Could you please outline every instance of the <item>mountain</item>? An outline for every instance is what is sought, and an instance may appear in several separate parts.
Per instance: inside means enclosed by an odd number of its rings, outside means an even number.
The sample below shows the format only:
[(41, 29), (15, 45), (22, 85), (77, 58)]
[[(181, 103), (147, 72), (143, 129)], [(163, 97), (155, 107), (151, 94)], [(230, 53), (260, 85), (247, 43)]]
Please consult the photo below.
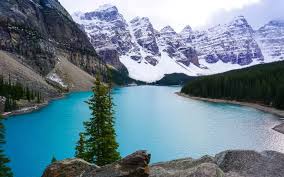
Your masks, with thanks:
[(230, 23), (213, 27), (205, 31), (195, 33), (189, 37), (193, 41), (188, 43), (195, 46), (199, 54), (200, 59), (204, 59), (203, 64), (208, 65), (208, 64), (223, 63), (229, 63), (233, 65), (237, 65), (242, 66), (248, 65), (254, 62), (263, 61), (264, 59), (261, 51), (257, 43), (253, 37), (254, 32), (252, 28), (243, 16), (239, 16), (234, 19)]
[(6, 80), (9, 76), (13, 82), (21, 82), (22, 84), (35, 90), (41, 91), (47, 97), (51, 97), (58, 96), (62, 89), (66, 90), (86, 90), (91, 88), (93, 80), (93, 75), (107, 69), (104, 62), (100, 60), (87, 36), (73, 20), (66, 10), (60, 4), (57, 0), (1, 0), (0, 3), (0, 69)]
[(262, 50), (264, 56), (272, 61), (279, 60), (279, 59), (283, 60), (284, 58), (284, 20), (273, 20), (275, 21), (270, 21), (270, 22), (259, 29), (255, 32), (255, 37), (258, 43)]
[[(194, 74), (187, 69), (190, 63), (185, 60), (193, 60), (197, 58), (196, 54), (193, 48), (185, 46), (185, 44), (179, 44), (179, 41), (174, 43), (171, 39), (175, 39), (175, 36), (167, 33), (166, 29), (159, 32), (153, 28), (153, 26), (148, 18), (144, 17), (137, 17), (129, 22), (126, 21), (115, 6), (105, 5), (95, 11), (88, 13), (74, 13), (73, 18), (85, 31), (87, 33), (92, 44), (100, 56), (109, 64), (120, 70), (123, 65), (127, 68), (130, 77), (141, 81), (152, 82), (161, 79), (164, 75), (177, 72), (190, 74)], [(178, 49), (183, 45), (186, 49)], [(187, 54), (188, 51), (188, 56), (184, 56), (183, 52)], [(180, 56), (180, 58), (174, 58), (174, 56)]]
[(148, 82), (153, 82), (159, 80), (168, 74), (177, 73), (183, 73), (190, 76), (194, 76), (207, 75), (224, 72), (229, 70), (241, 68), (272, 61), (282, 60), (284, 58), (278, 57), (272, 57), (284, 51), (282, 47), (283, 29), (283, 24), (281, 21), (275, 22), (271, 22), (258, 30), (254, 30), (243, 16), (239, 16), (235, 18), (229, 23), (215, 26), (206, 30), (200, 31), (194, 31), (190, 26), (186, 26), (180, 33), (176, 32), (172, 27), (168, 26), (156, 31), (148, 17), (137, 17), (127, 22), (115, 6), (109, 5), (104, 5), (93, 12), (85, 13), (75, 13), (73, 16), (74, 19), (88, 35), (91, 42), (100, 56), (109, 64), (118, 69), (126, 67), (131, 78)]

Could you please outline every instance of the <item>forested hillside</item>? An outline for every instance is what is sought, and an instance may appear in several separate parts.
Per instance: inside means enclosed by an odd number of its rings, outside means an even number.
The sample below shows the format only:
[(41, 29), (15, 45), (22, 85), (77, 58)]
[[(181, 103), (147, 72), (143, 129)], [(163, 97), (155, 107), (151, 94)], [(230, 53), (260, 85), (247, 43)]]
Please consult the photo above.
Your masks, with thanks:
[(153, 83), (153, 84), (169, 86), (170, 85), (183, 85), (191, 80), (192, 80), (197, 77), (189, 76), (188, 76), (182, 73), (174, 73), (172, 74), (166, 74), (162, 79), (158, 81)]
[(182, 88), (181, 92), (192, 96), (210, 98), (223, 99), (234, 100), (264, 104), (270, 106), (280, 109), (284, 109), (284, 61), (267, 64), (263, 64), (239, 70), (236, 70), (220, 74), (208, 76), (201, 77), (194, 80), (190, 82)]
[(4, 80), (3, 76), (0, 75), (0, 96), (4, 96), (6, 100), (5, 103), (5, 110), (6, 112), (14, 110), (19, 108), (18, 102), (21, 100), (25, 100), (29, 102), (37, 103), (41, 103), (43, 98), (42, 99), (41, 93), (37, 92), (38, 91), (31, 90), (27, 87), (25, 87), (21, 84), (17, 82), (18, 83), (14, 83), (10, 81), (10, 79), (7, 81)]

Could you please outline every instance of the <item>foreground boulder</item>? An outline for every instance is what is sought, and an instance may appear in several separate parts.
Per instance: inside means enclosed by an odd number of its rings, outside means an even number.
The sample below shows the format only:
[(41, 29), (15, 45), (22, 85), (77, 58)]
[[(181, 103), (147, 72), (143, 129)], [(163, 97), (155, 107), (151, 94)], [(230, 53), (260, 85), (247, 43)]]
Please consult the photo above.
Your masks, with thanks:
[(151, 165), (150, 169), (151, 177), (284, 177), (284, 154), (272, 151), (265, 151), (260, 153), (253, 151), (244, 151), (241, 150), (237, 151), (228, 151), (222, 152), (218, 154), (214, 157), (206, 156), (196, 160), (190, 158), (186, 159), (182, 159), (168, 162), (155, 164)]
[(121, 160), (112, 164), (101, 167), (96, 166), (84, 161), (80, 159), (69, 159), (62, 161), (56, 162), (50, 165), (45, 171), (42, 177), (149, 177), (149, 169), (148, 165), (150, 161), (150, 155), (145, 151), (138, 151)]
[(218, 154), (214, 157), (209, 156), (205, 156), (199, 159), (186, 158), (162, 163), (158, 163), (148, 166), (151, 156), (144, 151), (139, 151), (115, 163), (101, 167), (93, 165), (79, 159), (71, 159), (54, 163), (47, 168), (43, 176), (44, 177), (149, 177), (147, 176), (154, 177), (284, 177), (284, 154), (273, 151), (265, 151), (260, 153), (254, 151), (237, 150), (233, 151), (225, 151)]
[(216, 155), (215, 159), (217, 164), (228, 176), (232, 176), (236, 175), (246, 177), (284, 177), (284, 154), (278, 152), (272, 151), (265, 151), (260, 153), (253, 151), (226, 151)]
[(195, 160), (190, 158), (171, 161), (169, 162), (153, 164), (150, 168), (151, 173), (150, 177), (222, 177), (225, 175), (224, 174), (214, 161), (214, 158), (209, 156), (205, 156), (200, 159)]
[(65, 159), (67, 160), (60, 161), (53, 163), (47, 168), (42, 176), (43, 177), (80, 177), (84, 173), (87, 171), (95, 170), (99, 168), (98, 166), (94, 165), (91, 164), (83, 160), (79, 159)]

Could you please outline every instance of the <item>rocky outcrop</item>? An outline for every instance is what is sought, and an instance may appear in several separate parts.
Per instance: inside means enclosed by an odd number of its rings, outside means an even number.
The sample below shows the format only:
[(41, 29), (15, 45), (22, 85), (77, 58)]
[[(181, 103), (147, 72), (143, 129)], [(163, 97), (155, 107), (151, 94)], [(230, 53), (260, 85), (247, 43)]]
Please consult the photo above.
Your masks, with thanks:
[[(193, 48), (185, 43), (184, 42), (179, 34), (176, 33), (172, 27), (168, 26), (165, 26), (157, 35), (159, 45), (163, 51), (167, 53), (170, 57), (174, 59), (179, 63), (181, 63), (186, 66), (189, 66), (191, 63), (197, 65), (195, 66), (199, 66), (199, 63), (197, 53), (194, 48)], [(187, 32), (183, 31), (183, 35)]]
[(6, 98), (1, 96), (0, 97), (0, 114), (4, 112), (5, 110), (5, 106)]
[(47, 168), (42, 176), (43, 177), (81, 177), (85, 172), (95, 170), (99, 168), (98, 166), (94, 165), (80, 159), (67, 159), (65, 160), (52, 163), (48, 168)]
[(199, 159), (186, 158), (172, 161), (153, 164), (148, 166), (151, 156), (144, 151), (139, 151), (113, 164), (102, 167), (98, 167), (78, 159), (71, 159), (54, 163), (49, 166), (44, 173), (43, 177), (119, 177), (148, 177), (146, 176), (155, 177), (283, 177), (284, 171), (284, 154), (273, 151), (266, 151), (259, 153), (254, 151), (237, 150), (225, 151), (218, 154), (214, 157), (209, 156), (205, 156)]
[(150, 167), (151, 174), (150, 177), (181, 177), (185, 176), (194, 177), (222, 177), (224, 174), (220, 168), (214, 163), (214, 159), (213, 157), (205, 156), (200, 159), (196, 160), (190, 158), (177, 160), (168, 162), (155, 164)]
[(215, 162), (222, 170), (227, 176), (231, 176), (254, 177), (283, 177), (284, 171), (284, 154), (273, 151), (265, 151), (260, 153), (253, 151), (225, 151), (215, 156)]
[(276, 126), (272, 129), (276, 131), (284, 134), (284, 123), (281, 124)]
[(210, 65), (218, 62), (225, 63), (229, 63), (233, 65), (238, 65), (242, 66), (251, 64), (254, 60), (257, 63), (264, 60), (264, 58), (260, 48), (258, 44), (254, 38), (254, 31), (247, 21), (243, 16), (238, 16), (230, 22), (226, 24), (216, 26), (204, 31), (199, 31), (192, 33), (189, 37), (185, 39), (191, 45), (195, 46), (201, 59), (205, 59), (205, 63), (202, 64), (207, 64), (209, 68)]
[(101, 167), (96, 166), (79, 159), (69, 159), (53, 163), (46, 169), (42, 177), (99, 177), (149, 177), (149, 169), (148, 165), (150, 161), (150, 155), (145, 151), (138, 151), (126, 157), (119, 161), (112, 164)]
[(284, 163), (284, 154), (272, 151), (265, 151), (260, 153), (253, 151), (226, 151), (218, 154), (214, 157), (205, 156), (200, 159), (196, 160), (190, 158), (186, 159), (177, 160), (169, 162), (155, 164), (151, 165), (150, 170), (151, 177), (179, 177), (183, 176), (194, 177), (283, 177), (284, 171), (283, 167)]
[(275, 21), (271, 21), (267, 24), (266, 24), (255, 32), (255, 37), (262, 51), (265, 58), (269, 59), (272, 61), (284, 60), (284, 20), (273, 20)]
[[(60, 4), (58, 0), (23, 0), (19, 1), (13, 0), (2, 0), (0, 3), (0, 50), (19, 56), (15, 58), (19, 63), (32, 70), (43, 78), (49, 74), (54, 69), (57, 64), (61, 62), (59, 58), (60, 55), (65, 55), (72, 64), (92, 75), (96, 74), (101, 70), (106, 70), (104, 63), (100, 60), (92, 46), (87, 36), (72, 19), (72, 18), (64, 8)], [(19, 78), (17, 75), (13, 79)], [(16, 74), (10, 73), (14, 76)]]

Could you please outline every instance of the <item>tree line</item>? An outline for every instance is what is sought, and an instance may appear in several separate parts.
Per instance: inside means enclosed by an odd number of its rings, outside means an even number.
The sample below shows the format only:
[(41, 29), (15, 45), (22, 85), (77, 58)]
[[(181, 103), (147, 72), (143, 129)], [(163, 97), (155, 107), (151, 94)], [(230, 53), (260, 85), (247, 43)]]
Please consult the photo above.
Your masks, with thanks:
[(41, 93), (36, 91), (32, 90), (28, 87), (23, 86), (21, 83), (17, 82), (12, 82), (10, 78), (10, 76), (6, 81), (2, 75), (0, 75), (0, 96), (4, 96), (6, 99), (5, 106), (5, 110), (6, 112), (18, 109), (17, 101), (21, 100), (21, 99), (35, 102), (39, 103), (42, 102), (43, 97), (42, 99)]
[(208, 76), (199, 77), (191, 81), (186, 85), (182, 88), (181, 92), (192, 96), (208, 98), (219, 99), (224, 99), (241, 101), (257, 103), (272, 106), (278, 109), (284, 109), (284, 61), (266, 64), (262, 64), (247, 68), (238, 70), (230, 71), (225, 73)]

